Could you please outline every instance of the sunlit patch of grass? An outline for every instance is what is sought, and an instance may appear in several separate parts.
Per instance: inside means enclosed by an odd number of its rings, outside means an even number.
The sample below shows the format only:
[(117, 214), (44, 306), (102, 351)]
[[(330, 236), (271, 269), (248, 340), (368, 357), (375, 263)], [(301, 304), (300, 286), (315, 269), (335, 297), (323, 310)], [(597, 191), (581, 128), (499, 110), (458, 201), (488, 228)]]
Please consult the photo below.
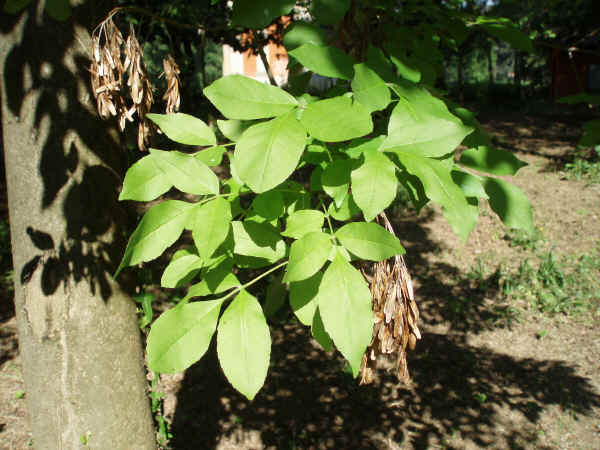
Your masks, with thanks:
[(600, 183), (600, 146), (596, 146), (594, 150), (595, 155), (586, 158), (586, 155), (582, 154), (577, 155), (572, 163), (567, 163), (564, 168), (568, 178), (580, 181), (585, 181), (591, 184)]
[(501, 277), (501, 291), (504, 296), (509, 299), (526, 303), (529, 308), (545, 313), (554, 314), (560, 313), (569, 315), (587, 312), (597, 312), (600, 307), (600, 280), (598, 276), (600, 272), (600, 249), (596, 249), (593, 253), (580, 255), (558, 257), (551, 251), (539, 256), (532, 262), (525, 260), (521, 262), (516, 272), (503, 273)]

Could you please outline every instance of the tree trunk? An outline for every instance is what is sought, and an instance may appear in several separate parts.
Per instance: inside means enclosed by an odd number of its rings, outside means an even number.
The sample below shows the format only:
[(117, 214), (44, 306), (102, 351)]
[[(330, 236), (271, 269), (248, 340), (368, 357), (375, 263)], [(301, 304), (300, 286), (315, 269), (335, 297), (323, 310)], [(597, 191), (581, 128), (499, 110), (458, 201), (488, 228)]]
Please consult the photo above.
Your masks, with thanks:
[(151, 449), (156, 447), (143, 367), (142, 352), (135, 305), (110, 275), (122, 250), (123, 223), (127, 216), (116, 202), (118, 184), (127, 163), (115, 129), (110, 130), (97, 118), (89, 89), (88, 32), (106, 11), (104, 2), (87, 2), (73, 7), (71, 18), (65, 22), (55, 21), (32, 6), (18, 16), (1, 15), (0, 24), (1, 116), (6, 170), (15, 283), (15, 305), (28, 408), (35, 449), (79, 449), (85, 440), (91, 448), (120, 449)]

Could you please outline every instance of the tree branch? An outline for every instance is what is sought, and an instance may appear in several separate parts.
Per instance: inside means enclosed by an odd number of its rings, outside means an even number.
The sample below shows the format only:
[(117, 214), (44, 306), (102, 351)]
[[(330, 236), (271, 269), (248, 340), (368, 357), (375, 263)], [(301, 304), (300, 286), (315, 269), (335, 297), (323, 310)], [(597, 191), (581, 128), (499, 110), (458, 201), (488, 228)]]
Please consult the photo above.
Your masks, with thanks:
[(258, 51), (262, 62), (266, 70), (269, 80), (272, 85), (277, 87), (278, 86), (276, 81), (274, 77), (267, 59), (266, 55), (264, 51), (264, 47), (261, 45), (259, 45)]

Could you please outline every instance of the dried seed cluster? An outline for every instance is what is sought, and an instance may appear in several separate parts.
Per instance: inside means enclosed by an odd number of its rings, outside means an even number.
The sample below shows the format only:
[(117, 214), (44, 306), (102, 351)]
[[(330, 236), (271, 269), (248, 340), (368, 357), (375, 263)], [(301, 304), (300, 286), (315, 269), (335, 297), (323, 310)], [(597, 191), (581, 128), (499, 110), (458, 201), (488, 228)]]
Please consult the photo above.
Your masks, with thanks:
[[(92, 34), (92, 52), (91, 75), (92, 87), (100, 117), (104, 119), (114, 116), (118, 117), (119, 128), (123, 131), (128, 121), (133, 123), (135, 112), (138, 116), (138, 147), (141, 151), (146, 149), (154, 129), (152, 123), (146, 119), (146, 114), (150, 111), (154, 101), (152, 84), (143, 60), (143, 52), (132, 27), (126, 41), (112, 19), (118, 10), (112, 11), (104, 21), (99, 24)], [(168, 85), (167, 92), (163, 98), (167, 101), (166, 113), (178, 112), (180, 101), (180, 88), (179, 69), (172, 56), (168, 55), (163, 61), (164, 72)], [(124, 87), (125, 77), (128, 90)]]
[[(361, 379), (360, 384), (370, 384), (373, 380), (373, 372), (376, 368), (378, 355), (397, 353), (396, 368), (398, 379), (407, 384), (410, 380), (406, 358), (406, 347), (409, 346), (411, 350), (415, 348), (416, 342), (421, 336), (418, 326), (419, 312), (415, 301), (411, 279), (402, 256), (395, 257), (373, 264), (373, 277), (364, 276), (369, 279), (373, 303), (374, 323), (373, 339), (364, 356), (361, 367)], [(394, 234), (393, 229), (384, 212), (378, 216), (378, 221), (383, 224), (388, 231)]]

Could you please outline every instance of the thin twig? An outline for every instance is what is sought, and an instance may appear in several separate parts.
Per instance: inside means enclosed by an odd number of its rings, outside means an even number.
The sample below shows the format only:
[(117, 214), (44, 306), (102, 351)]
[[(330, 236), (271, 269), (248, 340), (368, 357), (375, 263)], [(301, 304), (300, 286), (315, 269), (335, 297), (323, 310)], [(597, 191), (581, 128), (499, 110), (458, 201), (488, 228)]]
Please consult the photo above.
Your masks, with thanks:
[(272, 72), (262, 45), (259, 45), (258, 51), (262, 62), (266, 70), (269, 79), (271, 84), (276, 87), (278, 86)]

